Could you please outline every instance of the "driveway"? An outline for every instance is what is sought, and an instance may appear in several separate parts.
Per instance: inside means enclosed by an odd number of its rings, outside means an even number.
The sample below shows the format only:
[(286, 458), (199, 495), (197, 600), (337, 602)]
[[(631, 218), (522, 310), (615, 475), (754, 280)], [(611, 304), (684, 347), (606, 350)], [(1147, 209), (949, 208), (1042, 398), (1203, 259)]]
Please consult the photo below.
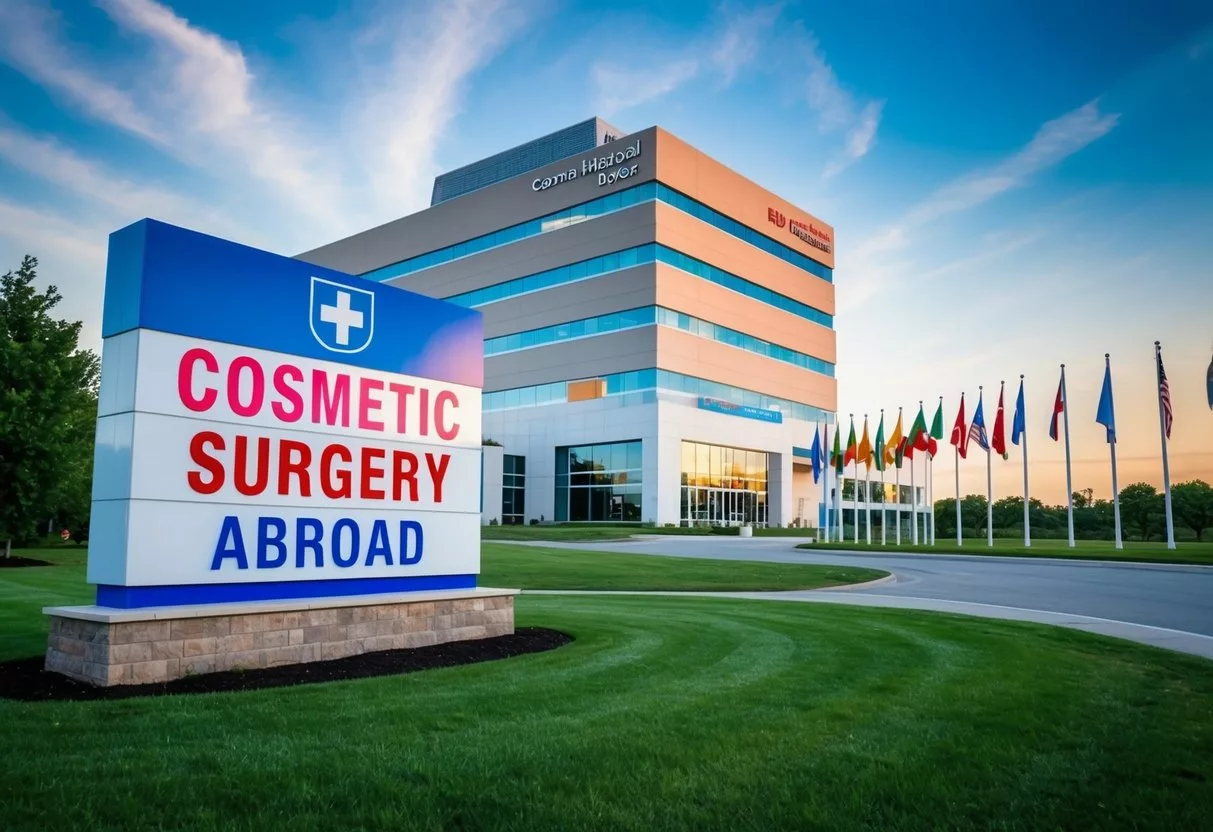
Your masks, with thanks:
[(886, 570), (894, 575), (895, 581), (855, 590), (807, 593), (770, 593), (767, 597), (785, 596), (787, 600), (818, 599), (867, 605), (934, 609), (1063, 624), (1213, 657), (1213, 567), (958, 555), (888, 554), (833, 551), (816, 552), (796, 549), (797, 540), (786, 538), (756, 538), (649, 536), (618, 543), (549, 543), (559, 547), (660, 556), (862, 566)]

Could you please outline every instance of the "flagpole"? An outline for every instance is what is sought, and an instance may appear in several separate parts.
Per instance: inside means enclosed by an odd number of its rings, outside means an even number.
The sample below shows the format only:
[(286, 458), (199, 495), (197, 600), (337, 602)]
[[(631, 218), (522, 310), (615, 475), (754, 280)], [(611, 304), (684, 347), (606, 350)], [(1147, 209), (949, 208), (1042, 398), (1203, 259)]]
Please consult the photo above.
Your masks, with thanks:
[[(988, 436), (986, 443), (987, 463), (987, 546), (993, 547), (992, 516), (992, 456), (991, 443)], [(982, 389), (979, 385), (979, 396)]]
[(1074, 518), (1073, 513), (1073, 496), (1071, 466), (1070, 441), (1068, 418), (1069, 409), (1068, 402), (1068, 393), (1065, 380), (1065, 366), (1063, 362), (1061, 369), (1062, 408), (1066, 466), (1066, 477), (1068, 533), (1068, 547), (1075, 548)]
[(1175, 549), (1173, 518), (1167, 442), (1167, 435), (1161, 385), (1162, 380), (1161, 347), (1159, 341), (1155, 341), (1156, 364), (1159, 371), (1157, 375), (1159, 406), (1160, 428), (1164, 485), (1164, 499), (1168, 549)]
[(858, 457), (854, 461), (854, 474), (852, 494), (853, 498), (853, 533), (852, 540), (855, 545), (858, 545), (859, 539), (859, 515), (858, 468)]
[[(870, 480), (870, 457), (865, 462), (865, 491), (864, 495), (865, 509), (865, 545), (871, 546), (871, 503)], [(865, 415), (865, 436), (867, 436), (867, 413)]]
[[(1118, 550), (1123, 549), (1119, 495), (1117, 476), (1116, 453), (1116, 438), (1114, 430), (1110, 444), (1111, 468), (1114, 513), (1115, 547)], [(1110, 354), (1105, 352), (1105, 361), (1106, 371), (1110, 376)]]
[[(911, 455), (910, 460), (911, 490), (911, 517), (912, 523), (911, 542), (913, 546), (919, 544), (918, 530), (917, 496), (915, 482), (915, 470), (913, 457)], [(915, 434), (914, 425), (911, 428), (911, 434)], [(916, 441), (917, 435), (909, 437)], [(922, 402), (920, 399), (920, 412), (922, 407)], [(912, 441), (906, 443), (912, 447)], [(917, 419), (914, 424), (917, 425)]]
[[(1026, 405), (1024, 411), (1019, 414), (1019, 418), (1022, 420), (1024, 427), (1020, 434), (1022, 445), (1024, 492), (1024, 547), (1028, 549), (1031, 545), (1029, 508), (1029, 488), (1027, 435), (1026, 424)], [(1024, 375), (1021, 373), (1021, 392), (1023, 383)]]
[[(956, 503), (955, 507), (956, 519), (956, 540), (958, 548), (962, 546), (962, 526), (961, 503), (959, 477), (959, 444), (954, 445), (955, 466), (955, 481)], [(964, 441), (962, 437), (961, 441)]]
[[(900, 466), (895, 466), (895, 483), (896, 495), (895, 504), (896, 508), (895, 529), (896, 545), (900, 547), (901, 541), (901, 503), (900, 480)], [(895, 449), (894, 455), (896, 460), (897, 454)]]

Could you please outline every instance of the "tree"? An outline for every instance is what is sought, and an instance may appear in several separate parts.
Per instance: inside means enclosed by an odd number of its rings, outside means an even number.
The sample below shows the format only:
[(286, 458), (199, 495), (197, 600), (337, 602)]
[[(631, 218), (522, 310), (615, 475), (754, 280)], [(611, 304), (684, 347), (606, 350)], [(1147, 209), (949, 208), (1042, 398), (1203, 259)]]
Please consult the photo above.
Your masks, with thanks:
[(1158, 527), (1163, 508), (1162, 497), (1153, 486), (1143, 482), (1130, 484), (1120, 491), (1121, 514), (1125, 524), (1138, 530), (1142, 541), (1148, 540), (1151, 530)]
[(0, 539), (5, 540), (5, 557), (11, 552), (12, 541), (33, 538), (69, 492), (76, 503), (83, 487), (79, 478), (91, 474), (92, 438), (86, 423), (95, 419), (99, 360), (92, 351), (77, 349), (81, 323), (59, 320), (50, 314), (62, 299), (54, 285), (39, 293), (34, 287), (37, 259), (26, 255), (17, 271), (0, 276)]
[(1172, 506), (1175, 519), (1195, 532), (1197, 541), (1203, 541), (1203, 531), (1213, 525), (1213, 488), (1201, 479), (1176, 484), (1172, 489)]

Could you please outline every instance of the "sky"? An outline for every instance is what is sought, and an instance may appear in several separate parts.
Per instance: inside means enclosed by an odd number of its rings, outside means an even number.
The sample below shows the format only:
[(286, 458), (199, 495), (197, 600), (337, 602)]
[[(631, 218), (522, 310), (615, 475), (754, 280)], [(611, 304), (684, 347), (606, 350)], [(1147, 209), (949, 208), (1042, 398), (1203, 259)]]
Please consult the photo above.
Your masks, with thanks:
[[(963, 392), (970, 416), (982, 390), (986, 423), (992, 430), (1001, 381), (1010, 425), (1020, 374), (1024, 376), (1032, 495), (1054, 504), (1065, 500), (1064, 453), (1046, 433), (1062, 362), (1067, 366), (1074, 489), (1111, 497), (1110, 451), (1095, 415), (1107, 352), (1112, 367), (1120, 483), (1162, 480), (1153, 342), (1161, 341), (1176, 416), (1169, 448), (1172, 480), (1213, 479), (1213, 414), (1205, 403), (1204, 380), (1213, 349), (1213, 10), (1208, 1), (911, 3), (612, 3), (609, 8), (571, 0), (448, 0), (439, 3), (317, 0), (40, 0), (0, 0), (0, 270), (15, 268), (26, 252), (40, 258), (40, 279), (63, 292), (62, 315), (84, 321), (83, 346), (98, 348), (107, 235), (145, 215), (285, 254), (294, 254), (428, 206), (434, 175), (597, 114), (626, 132), (659, 125), (836, 228), (839, 412), (875, 429), (882, 407), (890, 430), (900, 406), (908, 425), (923, 400), (929, 422), (942, 395), (946, 435)], [(1020, 450), (993, 461), (994, 498), (1023, 494)], [(978, 452), (960, 464), (961, 493), (985, 493), (985, 454)], [(947, 445), (935, 463), (935, 497), (953, 494), (953, 454)]]

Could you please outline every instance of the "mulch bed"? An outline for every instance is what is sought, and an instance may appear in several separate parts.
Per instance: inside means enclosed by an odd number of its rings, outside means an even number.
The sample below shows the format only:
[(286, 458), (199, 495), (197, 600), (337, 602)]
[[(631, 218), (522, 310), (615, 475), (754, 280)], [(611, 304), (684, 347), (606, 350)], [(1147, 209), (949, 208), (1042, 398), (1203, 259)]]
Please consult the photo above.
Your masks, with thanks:
[(152, 696), (251, 690), (409, 673), (434, 668), (458, 666), (551, 650), (574, 641), (571, 635), (558, 631), (542, 628), (518, 628), (512, 635), (407, 649), (373, 652), (334, 660), (239, 671), (225, 671), (188, 677), (165, 683), (95, 687), (43, 669), (45, 660), (43, 656), (0, 663), (0, 698), (27, 701), (73, 701), (110, 700)]
[(0, 554), (0, 568), (38, 567), (53, 566), (50, 562), (13, 555), (6, 558)]

